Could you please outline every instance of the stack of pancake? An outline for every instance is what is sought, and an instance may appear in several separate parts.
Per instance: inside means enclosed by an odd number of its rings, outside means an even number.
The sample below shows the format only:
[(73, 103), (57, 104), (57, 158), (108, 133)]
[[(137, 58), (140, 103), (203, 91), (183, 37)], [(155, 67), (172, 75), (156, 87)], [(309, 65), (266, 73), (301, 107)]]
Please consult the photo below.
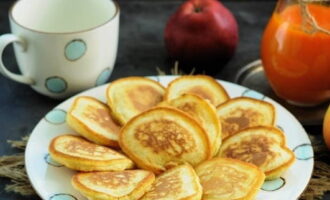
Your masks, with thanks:
[(247, 200), (254, 199), (265, 179), (269, 180), (277, 178), (294, 163), (294, 153), (287, 147), (284, 133), (275, 127), (276, 113), (274, 106), (267, 102), (246, 97), (230, 98), (223, 86), (211, 77), (203, 75), (195, 76), (182, 76), (170, 82), (166, 88), (157, 82), (147, 78), (139, 77), (122, 78), (109, 84), (106, 92), (107, 104), (91, 97), (81, 96), (75, 99), (67, 115), (67, 124), (81, 136), (66, 133), (53, 139), (49, 147), (49, 152), (53, 159), (71, 169), (79, 171), (72, 178), (72, 185), (90, 200), (172, 200), (227, 200), (242, 199)]

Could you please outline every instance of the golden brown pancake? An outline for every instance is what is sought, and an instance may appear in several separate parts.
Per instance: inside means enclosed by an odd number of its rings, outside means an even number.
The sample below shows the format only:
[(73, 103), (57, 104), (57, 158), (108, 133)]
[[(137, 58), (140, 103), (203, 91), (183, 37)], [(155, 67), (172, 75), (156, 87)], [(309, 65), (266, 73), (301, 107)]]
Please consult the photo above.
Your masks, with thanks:
[(279, 129), (272, 127), (267, 127), (259, 126), (245, 129), (231, 136), (224, 140), (220, 150), (219, 156), (224, 157), (236, 159), (246, 162), (251, 163), (259, 167), (266, 175), (266, 179), (269, 180), (277, 178), (286, 170), (292, 165), (295, 159), (294, 153), (286, 146), (285, 138), (284, 134)]
[(200, 200), (202, 195), (202, 188), (199, 182), (199, 179), (194, 170), (190, 165), (184, 164), (171, 169), (165, 172), (157, 177), (152, 187), (140, 200), (168, 200), (172, 199), (179, 200)]
[(194, 118), (198, 122), (199, 122), (206, 132), (208, 137), (211, 142), (212, 156), (216, 155), (218, 152), (222, 141), (221, 134), (221, 125), (214, 106), (206, 100), (196, 95), (190, 94), (183, 94), (183, 95), (175, 99), (169, 101), (165, 101), (159, 104), (159, 106), (168, 106), (176, 108), (185, 112)]
[(211, 157), (211, 148), (209, 139), (203, 128), (191, 117), (187, 114), (177, 109), (166, 107), (156, 107), (140, 114), (129, 121), (122, 129), (120, 135), (119, 142), (122, 149), (138, 166), (144, 169), (150, 170), (158, 174), (164, 171), (169, 167), (171, 167), (183, 162), (187, 162), (194, 166), (195, 165)]
[(238, 97), (229, 100), (222, 104), (217, 107), (217, 113), (222, 125), (222, 139), (225, 139), (231, 135), (232, 135), (239, 131), (249, 127), (258, 126), (273, 126), (275, 122), (275, 109), (273, 105), (267, 102), (254, 99), (246, 97)]
[(142, 112), (147, 110), (156, 105), (163, 100), (163, 96), (165, 92), (165, 88), (159, 83), (153, 80), (147, 78), (141, 77), (130, 77), (119, 79), (113, 82), (108, 86), (106, 94), (109, 107), (112, 115), (119, 123), (123, 125), (133, 117)]
[(81, 137), (72, 135), (62, 135), (52, 139), (49, 148), (49, 152), (52, 158), (56, 161), (71, 169), (82, 171), (116, 171), (131, 168), (135, 165), (133, 162), (125, 156), (109, 148), (92, 143), (86, 140)]
[(216, 106), (228, 100), (229, 96), (228, 94), (221, 84), (216, 81), (216, 80), (209, 76), (203, 75), (192, 75), (188, 76), (181, 76), (169, 83), (164, 96), (164, 99), (168, 101), (169, 100), (174, 99), (186, 93), (198, 95), (199, 96), (210, 101), (214, 106)]
[(123, 200), (138, 199), (143, 196), (145, 192), (149, 190), (151, 186), (155, 179), (154, 173), (148, 171), (142, 170), (125, 170), (127, 171), (113, 172), (103, 172), (83, 173), (79, 173), (73, 176), (72, 181), (71, 181), (74, 188), (76, 189), (89, 199), (94, 200)]
[(264, 181), (265, 177), (264, 173), (257, 167), (251, 164), (237, 160), (226, 158), (213, 158), (202, 163), (195, 168), (196, 172), (200, 179), (200, 182), (203, 188), (203, 200), (236, 200), (240, 199), (249, 200), (253, 200), (257, 194), (260, 188)]
[(107, 105), (96, 99), (92, 97), (80, 96), (75, 99), (67, 115), (67, 121), (68, 125), (76, 131), (87, 139), (94, 142), (98, 144), (109, 146), (118, 147), (118, 135), (121, 127), (115, 123), (110, 114), (110, 111)]

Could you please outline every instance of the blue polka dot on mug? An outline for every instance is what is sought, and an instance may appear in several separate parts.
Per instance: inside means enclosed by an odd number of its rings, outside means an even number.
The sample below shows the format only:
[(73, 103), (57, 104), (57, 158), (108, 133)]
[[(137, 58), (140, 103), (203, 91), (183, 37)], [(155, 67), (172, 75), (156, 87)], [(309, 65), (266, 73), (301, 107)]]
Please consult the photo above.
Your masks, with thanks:
[(100, 75), (98, 77), (96, 81), (96, 86), (98, 86), (106, 83), (109, 78), (111, 74), (112, 70), (111, 68), (106, 68), (106, 69), (102, 71)]
[(63, 78), (55, 76), (54, 77), (50, 77), (46, 79), (45, 86), (47, 89), (49, 91), (53, 93), (61, 93), (65, 91), (66, 91), (67, 87), (67, 83), (66, 82)]
[(77, 60), (83, 56), (85, 54), (87, 47), (84, 41), (80, 39), (76, 39), (71, 41), (65, 46), (65, 56), (68, 60), (73, 61)]

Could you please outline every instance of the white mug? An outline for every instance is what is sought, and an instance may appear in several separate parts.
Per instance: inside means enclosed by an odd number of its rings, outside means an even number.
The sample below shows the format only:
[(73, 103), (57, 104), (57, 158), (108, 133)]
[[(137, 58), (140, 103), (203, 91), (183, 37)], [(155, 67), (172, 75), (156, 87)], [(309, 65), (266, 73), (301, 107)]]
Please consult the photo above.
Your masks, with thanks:
[[(40, 93), (53, 98), (64, 98), (86, 89), (105, 83), (111, 74), (116, 60), (119, 28), (119, 7), (117, 3), (111, 0), (20, 0), (15, 3), (10, 10), (9, 15), (11, 30), (12, 33), (0, 36), (0, 72), (5, 76), (15, 81), (29, 85), (35, 90)], [(2, 55), (5, 48), (9, 43), (14, 43), (14, 50), (17, 62), (22, 75), (13, 73), (7, 70), (2, 61)]]

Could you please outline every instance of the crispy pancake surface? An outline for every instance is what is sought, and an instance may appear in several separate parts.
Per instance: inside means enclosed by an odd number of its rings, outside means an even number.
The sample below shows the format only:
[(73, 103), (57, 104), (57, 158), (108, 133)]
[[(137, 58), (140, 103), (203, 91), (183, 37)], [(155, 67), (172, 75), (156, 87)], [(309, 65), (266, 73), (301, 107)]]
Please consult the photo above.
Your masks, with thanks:
[(92, 97), (80, 96), (75, 99), (71, 107), (68, 112), (67, 117), (67, 121), (68, 125), (84, 137), (89, 140), (94, 142), (98, 144), (109, 146), (118, 147), (118, 136), (121, 126), (114, 122), (110, 114), (110, 111), (107, 105), (96, 99)]
[(221, 84), (216, 81), (216, 80), (209, 76), (203, 75), (191, 75), (189, 76), (182, 76), (170, 82), (166, 90), (165, 95), (165, 100), (170, 100), (178, 97), (185, 93), (189, 93), (197, 95), (203, 98), (208, 100), (215, 106), (216, 106), (228, 100), (229, 96), (228, 94)]
[(199, 179), (194, 170), (190, 165), (184, 164), (171, 169), (158, 176), (155, 181), (152, 187), (140, 200), (200, 200), (202, 195), (202, 188), (200, 184)]
[(168, 101), (162, 102), (159, 106), (168, 106), (176, 108), (183, 111), (187, 113), (200, 123), (205, 130), (211, 142), (212, 155), (216, 155), (218, 152), (222, 141), (221, 134), (221, 125), (214, 106), (206, 100), (196, 95), (190, 94), (183, 94), (183, 95), (175, 99)]
[(125, 78), (119, 79), (111, 83), (108, 87), (106, 93), (108, 104), (110, 108), (111, 112), (113, 116), (119, 123), (123, 125), (133, 117), (140, 113), (149, 109), (156, 105), (163, 100), (163, 96), (165, 92), (165, 88), (159, 83), (153, 80), (147, 78), (141, 77), (129, 77)]
[(183, 162), (187, 162), (194, 166), (195, 165), (211, 157), (211, 148), (209, 138), (199, 123), (187, 114), (177, 109), (166, 107), (156, 107), (140, 114), (129, 121), (122, 129), (120, 133), (119, 143), (123, 151), (140, 167), (144, 169), (150, 170), (158, 174), (164, 171), (169, 167)]
[(113, 172), (99, 172), (83, 173), (79, 173), (73, 176), (72, 181), (72, 185), (85, 196), (93, 200), (133, 200), (138, 199), (143, 196), (145, 192), (149, 190), (153, 183), (155, 179), (154, 173), (148, 171), (142, 170), (125, 170), (127, 171)]
[(222, 139), (226, 139), (228, 137), (245, 128), (256, 126), (273, 126), (275, 122), (276, 115), (275, 114), (275, 107), (271, 104), (267, 102), (251, 98), (245, 97), (239, 97), (228, 100), (226, 103), (220, 104), (217, 108), (217, 113), (222, 125)]
[(260, 188), (264, 181), (265, 177), (264, 173), (254, 165), (237, 160), (233, 159), (225, 158), (214, 158), (200, 164), (195, 168), (196, 172), (200, 179), (201, 184), (203, 188), (203, 200), (253, 200)]
[(251, 163), (259, 167), (266, 175), (266, 179), (269, 180), (274, 179), (278, 177), (293, 164), (295, 158), (294, 154), (286, 145), (285, 137), (283, 132), (276, 128), (270, 127), (259, 126), (245, 129), (231, 136), (224, 140), (220, 150), (219, 157), (225, 157), (232, 158), (240, 160)]
[(86, 140), (81, 137), (72, 135), (62, 135), (53, 139), (49, 147), (49, 152), (52, 158), (56, 161), (62, 164), (71, 169), (82, 171), (116, 171), (131, 168), (135, 165), (130, 159), (123, 155), (109, 148), (92, 143)]

